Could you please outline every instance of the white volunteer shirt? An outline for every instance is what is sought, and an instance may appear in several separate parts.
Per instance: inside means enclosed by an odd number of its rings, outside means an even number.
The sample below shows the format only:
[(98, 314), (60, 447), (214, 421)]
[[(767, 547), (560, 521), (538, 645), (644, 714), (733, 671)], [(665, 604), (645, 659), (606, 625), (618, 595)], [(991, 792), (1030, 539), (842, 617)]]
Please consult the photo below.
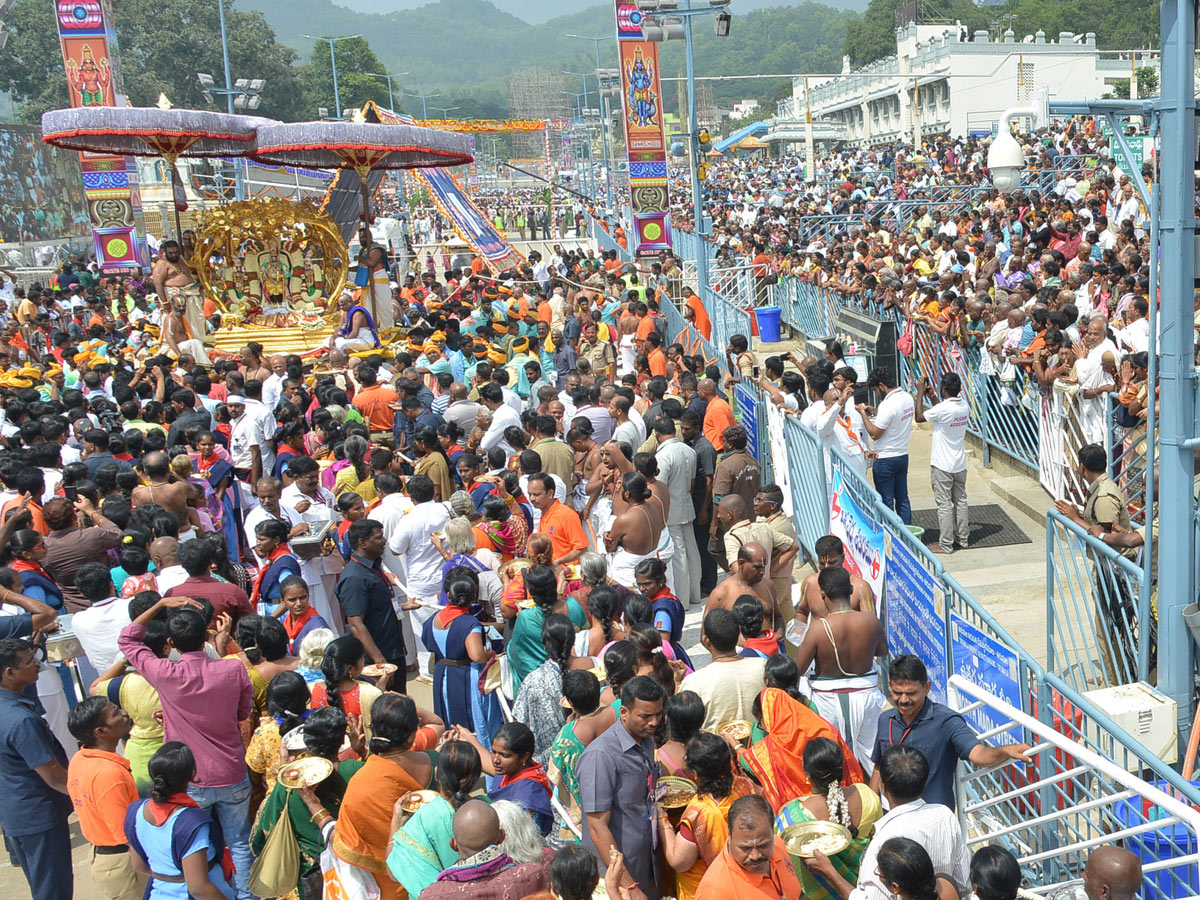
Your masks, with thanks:
[(963, 397), (954, 397), (943, 400), (924, 412), (925, 419), (933, 425), (930, 461), (931, 466), (947, 473), (956, 473), (966, 470), (967, 460), (965, 449), (965, 437), (970, 418), (970, 410), (968, 402)]
[(883, 429), (884, 433), (874, 440), (874, 448), (880, 459), (892, 458), (907, 455), (914, 414), (914, 401), (912, 396), (902, 388), (894, 388), (878, 405), (874, 423), (877, 428)]

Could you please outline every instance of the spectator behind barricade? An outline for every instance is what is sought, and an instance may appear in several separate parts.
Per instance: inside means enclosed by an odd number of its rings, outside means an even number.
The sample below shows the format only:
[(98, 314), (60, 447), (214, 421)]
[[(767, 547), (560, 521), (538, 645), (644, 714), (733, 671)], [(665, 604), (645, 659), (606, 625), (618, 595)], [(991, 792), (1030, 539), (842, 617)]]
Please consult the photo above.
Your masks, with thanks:
[[(908, 448), (913, 421), (914, 403), (912, 395), (895, 384), (895, 378), (883, 368), (875, 368), (868, 377), (868, 388), (880, 398), (877, 409), (859, 403), (858, 409), (863, 418), (864, 427), (874, 442), (875, 461), (873, 468), (873, 480), (885, 508), (893, 509), (905, 525), (912, 525), (912, 514), (907, 482), (909, 457)], [(874, 419), (867, 418), (869, 414), (874, 414)]]

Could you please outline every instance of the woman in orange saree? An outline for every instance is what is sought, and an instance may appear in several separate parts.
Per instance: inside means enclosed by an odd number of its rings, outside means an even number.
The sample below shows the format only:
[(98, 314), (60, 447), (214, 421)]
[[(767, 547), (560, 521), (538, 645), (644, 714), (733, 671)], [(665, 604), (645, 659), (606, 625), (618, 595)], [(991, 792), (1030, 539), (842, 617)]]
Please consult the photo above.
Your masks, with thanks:
[(371, 755), (349, 781), (338, 817), (332, 845), (333, 852), (340, 860), (372, 874), (379, 888), (381, 900), (406, 900), (408, 892), (389, 875), (387, 864), (392, 816), (396, 800), (410, 791), (428, 788), (433, 779), (434, 754), (410, 751), (419, 725), (415, 704), (406, 696), (388, 693), (378, 698), (372, 706), (373, 735), (369, 745)]
[(812, 785), (803, 768), (803, 753), (807, 742), (817, 737), (825, 737), (835, 742), (841, 750), (845, 761), (845, 784), (866, 782), (861, 766), (839, 732), (828, 722), (807, 706), (778, 688), (765, 688), (755, 701), (755, 714), (767, 736), (739, 754), (742, 763), (763, 788), (763, 794), (774, 810), (778, 811), (791, 800), (812, 794)]
[(759, 792), (750, 780), (734, 773), (730, 748), (722, 738), (710, 733), (699, 733), (688, 742), (686, 748), (686, 764), (697, 776), (697, 792), (681, 814), (677, 832), (672, 828), (664, 810), (658, 806), (657, 822), (665, 858), (676, 873), (675, 895), (680, 900), (693, 900), (703, 877), (712, 861), (720, 854), (728, 839), (727, 815), (733, 802), (741, 796)]

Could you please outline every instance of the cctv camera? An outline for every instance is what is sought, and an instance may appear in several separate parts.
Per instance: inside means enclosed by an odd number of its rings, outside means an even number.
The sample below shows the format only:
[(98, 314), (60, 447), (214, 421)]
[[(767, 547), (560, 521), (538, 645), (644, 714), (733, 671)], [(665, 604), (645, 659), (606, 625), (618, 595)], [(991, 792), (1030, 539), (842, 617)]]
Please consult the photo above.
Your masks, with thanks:
[(987, 163), (995, 187), (1006, 193), (1019, 187), (1021, 179), (1020, 171), (1025, 167), (1025, 158), (1022, 148), (1015, 138), (1008, 132), (1006, 120), (1000, 131), (992, 142), (988, 150)]

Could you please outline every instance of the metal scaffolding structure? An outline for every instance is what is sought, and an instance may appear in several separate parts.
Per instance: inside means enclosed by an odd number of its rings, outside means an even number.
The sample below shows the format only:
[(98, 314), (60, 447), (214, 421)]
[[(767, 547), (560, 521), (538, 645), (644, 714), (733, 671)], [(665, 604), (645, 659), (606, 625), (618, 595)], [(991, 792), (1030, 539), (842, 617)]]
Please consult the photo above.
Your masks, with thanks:
[[(540, 67), (512, 70), (508, 79), (509, 112), (511, 117), (518, 119), (565, 120), (570, 117), (570, 97), (563, 93), (568, 90), (568, 76), (562, 72)], [(544, 158), (547, 138), (556, 164), (561, 156), (561, 134), (556, 131), (548, 136), (541, 133), (515, 133), (510, 136), (513, 158)]]

